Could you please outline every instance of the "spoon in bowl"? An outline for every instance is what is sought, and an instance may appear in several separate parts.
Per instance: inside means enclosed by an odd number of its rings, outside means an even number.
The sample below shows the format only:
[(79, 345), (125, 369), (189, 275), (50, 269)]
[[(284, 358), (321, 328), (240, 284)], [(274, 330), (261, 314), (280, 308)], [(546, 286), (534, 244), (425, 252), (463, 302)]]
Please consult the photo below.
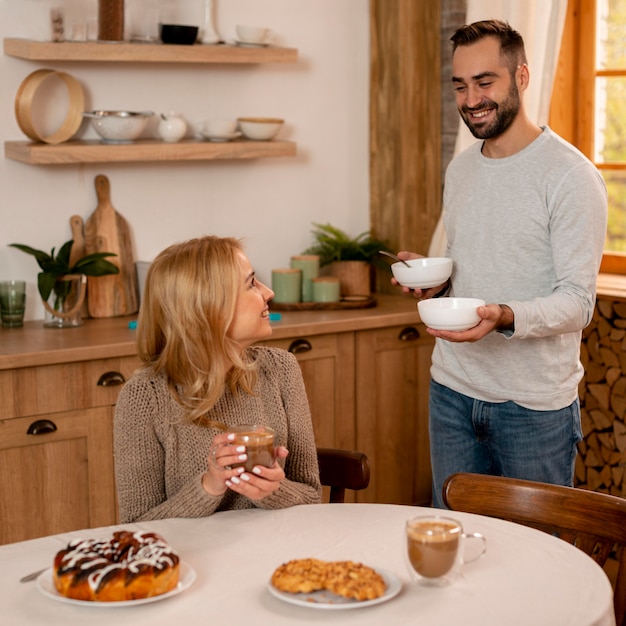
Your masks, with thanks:
[(383, 255), (387, 256), (399, 262), (403, 263), (406, 267), (411, 267), (409, 263), (408, 264), (405, 260), (401, 259), (396, 255), (387, 251), (379, 250), (379, 253)]

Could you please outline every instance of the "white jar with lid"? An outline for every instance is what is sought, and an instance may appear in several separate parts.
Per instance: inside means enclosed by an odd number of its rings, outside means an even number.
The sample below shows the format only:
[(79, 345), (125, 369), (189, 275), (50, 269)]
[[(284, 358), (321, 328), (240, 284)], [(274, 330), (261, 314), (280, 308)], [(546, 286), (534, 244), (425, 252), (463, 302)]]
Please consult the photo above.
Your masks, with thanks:
[(187, 124), (181, 115), (172, 111), (167, 114), (161, 114), (158, 126), (158, 132), (163, 141), (170, 143), (174, 143), (180, 141), (185, 136), (187, 129)]

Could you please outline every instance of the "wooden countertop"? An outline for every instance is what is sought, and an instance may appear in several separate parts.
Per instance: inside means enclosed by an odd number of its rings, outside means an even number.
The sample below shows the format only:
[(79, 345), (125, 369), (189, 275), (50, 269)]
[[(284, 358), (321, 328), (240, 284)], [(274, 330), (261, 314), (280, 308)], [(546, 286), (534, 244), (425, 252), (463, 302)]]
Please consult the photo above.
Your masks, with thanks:
[[(83, 326), (70, 329), (45, 328), (41, 320), (26, 322), (22, 328), (12, 329), (0, 328), (0, 370), (108, 358), (115, 358), (136, 355), (135, 332), (127, 326), (136, 316), (85, 320)], [(419, 324), (416, 300), (407, 295), (376, 294), (377, 306), (369, 309), (291, 311), (281, 311), (281, 321), (272, 322), (274, 339), (381, 328), (389, 326)], [(626, 300), (626, 276), (611, 274), (601, 274), (598, 279), (598, 297)]]
[[(25, 322), (22, 328), (10, 329), (0, 328), (0, 370), (108, 358), (113, 358), (136, 355), (135, 332), (127, 326), (137, 316), (99, 319), (86, 319), (81, 327), (66, 329), (44, 328), (42, 320)], [(281, 321), (272, 322), (274, 339), (381, 328), (388, 326), (419, 323), (415, 299), (407, 295), (390, 295), (376, 294), (377, 306), (367, 309), (295, 311), (281, 311)]]
[(598, 297), (626, 300), (626, 276), (621, 274), (610, 274), (604, 273), (599, 275), (597, 283), (597, 293)]

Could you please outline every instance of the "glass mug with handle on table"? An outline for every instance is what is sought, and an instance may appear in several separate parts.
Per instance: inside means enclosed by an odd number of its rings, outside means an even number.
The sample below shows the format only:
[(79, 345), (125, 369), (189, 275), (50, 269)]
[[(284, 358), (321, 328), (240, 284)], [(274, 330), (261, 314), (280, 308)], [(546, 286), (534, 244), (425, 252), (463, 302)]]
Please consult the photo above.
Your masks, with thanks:
[(230, 465), (231, 468), (243, 466), (246, 472), (252, 472), (254, 467), (258, 465), (267, 467), (271, 467), (274, 463), (276, 458), (275, 441), (275, 432), (270, 428), (266, 426), (254, 424), (249, 424), (245, 425), (240, 425), (227, 428), (227, 432), (234, 434), (233, 440), (212, 449), (210, 457), (212, 463), (217, 463), (215, 461), (218, 450), (225, 445), (238, 446), (242, 446), (246, 448), (242, 454), (245, 458), (236, 463)]
[(430, 515), (411, 518), (406, 523), (406, 553), (410, 569), (416, 576), (419, 584), (430, 586), (444, 586), (450, 584), (455, 580), (464, 564), (473, 562), (486, 552), (486, 538), (479, 533), (464, 533), (462, 525), (458, 520), (448, 517)]

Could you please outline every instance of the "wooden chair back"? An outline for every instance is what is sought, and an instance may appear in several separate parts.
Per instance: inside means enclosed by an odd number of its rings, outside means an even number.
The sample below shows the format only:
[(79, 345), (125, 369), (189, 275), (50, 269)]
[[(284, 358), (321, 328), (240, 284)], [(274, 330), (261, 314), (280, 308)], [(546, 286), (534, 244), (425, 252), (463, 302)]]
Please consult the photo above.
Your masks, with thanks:
[(449, 509), (495, 517), (529, 526), (557, 536), (589, 554), (602, 568), (617, 545), (619, 560), (614, 592), (614, 604), (617, 626), (626, 626), (626, 499), (582, 489), (503, 477), (466, 473), (456, 473), (447, 478), (443, 488), (443, 501)]
[(358, 490), (364, 489), (369, 485), (370, 473), (370, 466), (368, 458), (364, 453), (334, 448), (318, 448), (317, 451), (321, 485), (330, 487), (330, 503), (341, 503), (345, 501), (345, 489)]

